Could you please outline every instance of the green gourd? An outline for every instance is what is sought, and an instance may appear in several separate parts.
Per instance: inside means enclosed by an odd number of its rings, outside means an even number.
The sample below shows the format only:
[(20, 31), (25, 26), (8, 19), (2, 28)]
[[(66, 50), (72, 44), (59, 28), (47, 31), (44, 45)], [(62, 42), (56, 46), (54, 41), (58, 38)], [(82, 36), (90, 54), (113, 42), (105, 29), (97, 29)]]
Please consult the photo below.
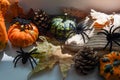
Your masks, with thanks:
[[(56, 39), (64, 41), (67, 39), (70, 31), (73, 30), (73, 26), (76, 27), (75, 26), (75, 21), (70, 18), (66, 16), (58, 16), (52, 19), (51, 27), (51, 30), (50, 30), (52, 34), (53, 34)], [(72, 26), (70, 25), (74, 25)]]

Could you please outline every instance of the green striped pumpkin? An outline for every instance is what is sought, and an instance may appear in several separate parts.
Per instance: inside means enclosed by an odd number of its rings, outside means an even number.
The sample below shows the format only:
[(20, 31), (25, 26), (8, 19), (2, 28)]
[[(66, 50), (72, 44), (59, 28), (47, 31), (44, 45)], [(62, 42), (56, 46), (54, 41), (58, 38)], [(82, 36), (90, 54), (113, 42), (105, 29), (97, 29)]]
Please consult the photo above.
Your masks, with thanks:
[(56, 39), (62, 40), (66, 40), (70, 31), (73, 29), (72, 26), (69, 25), (72, 24), (75, 28), (75, 22), (72, 20), (68, 18), (65, 17), (67, 16), (63, 16), (61, 17), (57, 17), (52, 19), (51, 32), (52, 34), (53, 32), (53, 36), (54, 35)]

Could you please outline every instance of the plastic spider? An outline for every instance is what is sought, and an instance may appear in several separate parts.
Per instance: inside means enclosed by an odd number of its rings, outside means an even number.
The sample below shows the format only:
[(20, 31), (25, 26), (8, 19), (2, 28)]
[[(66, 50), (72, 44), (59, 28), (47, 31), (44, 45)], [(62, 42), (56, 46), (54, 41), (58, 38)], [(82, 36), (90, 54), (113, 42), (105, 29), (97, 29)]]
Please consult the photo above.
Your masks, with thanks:
[(14, 22), (12, 23), (19, 22), (19, 24), (24, 25), (28, 24), (32, 21), (28, 20), (18, 17), (15, 18), (14, 17), (12, 22)]
[(83, 22), (80, 23), (76, 24), (76, 27), (75, 27), (71, 24), (70, 24), (72, 28), (72, 30), (69, 34), (68, 37), (70, 37), (70, 35), (74, 33), (77, 34), (81, 34), (81, 35), (85, 44), (85, 41), (86, 43), (85, 38), (86, 36), (89, 40), (90, 38), (89, 37), (85, 32), (85, 31), (92, 30), (94, 28), (89, 28), (88, 25), (83, 24)]
[(29, 29), (27, 30), (32, 29), (32, 27), (30, 23), (32, 22), (29, 20), (28, 20), (18, 17), (15, 18), (14, 17), (12, 23), (15, 24), (13, 23), (19, 24), (25, 26), (24, 30), (25, 29)]
[(37, 63), (33, 57), (30, 55), (37, 53), (35, 51), (38, 49), (33, 49), (32, 51), (28, 52), (24, 52), (22, 48), (20, 48), (20, 51), (16, 51), (17, 53), (21, 53), (19, 54), (15, 57), (13, 61), (14, 65), (15, 68), (17, 63), (21, 58), (23, 64), (25, 64), (29, 61), (32, 67), (32, 69), (34, 69), (33, 64), (31, 60), (33, 60), (33, 61), (37, 66)]
[[(104, 34), (106, 36), (107, 43), (103, 49), (106, 49), (106, 48), (108, 45), (111, 45), (109, 46), (109, 51), (111, 52), (112, 51), (113, 42), (119, 46), (120, 46), (119, 42), (120, 42), (120, 33), (115, 32), (117, 29), (119, 29), (120, 27), (117, 27), (113, 29), (114, 25), (111, 25), (111, 27), (110, 30), (108, 31), (104, 29), (102, 29), (104, 32), (98, 32), (98, 34)], [(113, 30), (112, 30), (113, 29)]]

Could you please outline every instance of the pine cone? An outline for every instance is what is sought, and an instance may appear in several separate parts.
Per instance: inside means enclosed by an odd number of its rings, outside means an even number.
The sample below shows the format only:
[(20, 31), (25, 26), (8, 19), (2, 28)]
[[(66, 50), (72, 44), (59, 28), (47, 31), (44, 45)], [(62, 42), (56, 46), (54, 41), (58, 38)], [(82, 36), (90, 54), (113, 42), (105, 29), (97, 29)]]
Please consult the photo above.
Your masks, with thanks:
[(44, 29), (47, 30), (51, 27), (49, 26), (50, 20), (48, 15), (47, 15), (45, 11), (38, 9), (39, 10), (35, 10), (34, 13), (33, 21), (38, 27), (40, 31), (43, 31)]
[(75, 64), (75, 68), (78, 73), (81, 73), (86, 75), (87, 73), (95, 68), (99, 60), (99, 58), (95, 51), (91, 48), (87, 47), (86, 47), (81, 51), (80, 51), (76, 54), (74, 58)]

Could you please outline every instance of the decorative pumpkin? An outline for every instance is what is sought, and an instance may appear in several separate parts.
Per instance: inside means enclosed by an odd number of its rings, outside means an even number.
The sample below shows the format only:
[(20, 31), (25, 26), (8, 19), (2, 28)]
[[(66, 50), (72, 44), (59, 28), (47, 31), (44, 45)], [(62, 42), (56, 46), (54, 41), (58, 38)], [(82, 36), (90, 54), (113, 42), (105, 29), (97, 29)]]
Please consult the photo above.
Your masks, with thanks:
[(9, 1), (7, 0), (0, 0), (0, 11), (2, 11), (2, 13), (4, 16), (6, 12), (10, 5)]
[(5, 48), (8, 41), (8, 38), (5, 24), (3, 15), (1, 11), (0, 12), (0, 50), (3, 50)]
[(106, 80), (120, 80), (120, 53), (116, 52), (112, 52), (109, 54), (107, 54), (103, 56), (100, 60), (100, 75), (102, 75), (105, 79)]
[(8, 41), (8, 38), (6, 28), (4, 18), (4, 14), (5, 16), (6, 11), (8, 8), (10, 4), (8, 0), (0, 0), (0, 51), (1, 51), (5, 48)]
[(13, 46), (20, 47), (26, 47), (31, 45), (37, 40), (38, 36), (39, 33), (37, 28), (34, 24), (27, 20), (19, 18), (17, 18), (12, 21), (14, 21), (13, 26), (12, 24), (8, 30), (8, 37)]
[(51, 32), (54, 36), (56, 39), (61, 40), (66, 40), (68, 38), (69, 32), (70, 31), (74, 28), (70, 25), (73, 25), (75, 28), (75, 22), (71, 19), (66, 16), (58, 16), (52, 19), (51, 29)]

